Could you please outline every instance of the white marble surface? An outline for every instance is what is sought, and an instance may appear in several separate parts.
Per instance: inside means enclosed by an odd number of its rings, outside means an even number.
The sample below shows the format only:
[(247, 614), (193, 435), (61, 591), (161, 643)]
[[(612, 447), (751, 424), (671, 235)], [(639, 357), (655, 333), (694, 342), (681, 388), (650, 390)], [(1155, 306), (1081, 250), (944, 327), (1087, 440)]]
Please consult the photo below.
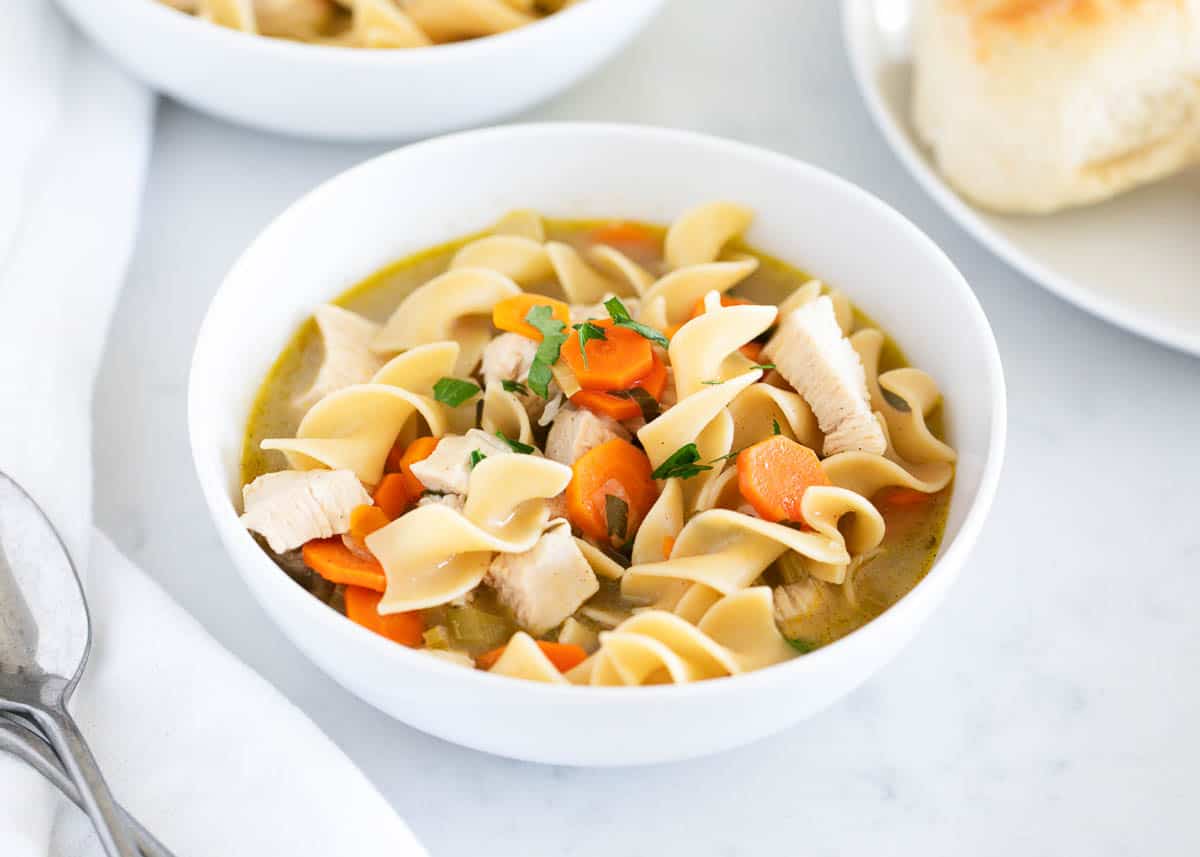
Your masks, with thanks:
[(95, 403), (98, 521), (217, 637), (301, 705), (365, 769), (436, 855), (724, 855), (761, 854), (1180, 855), (1200, 853), (1193, 773), (1200, 765), (1200, 608), (1200, 451), (1200, 362), (1140, 340), (1080, 313), (1002, 265), (945, 217), (902, 170), (869, 123), (842, 54), (834, 2), (675, 0), (664, 15), (610, 68), (524, 119), (592, 118), (673, 125), (739, 138), (817, 163), (860, 183), (901, 210), (939, 241), (973, 283), (997, 333), (1010, 387), (1010, 446), (1005, 475), (991, 521), (963, 578), (938, 615), (883, 673), (831, 710), (770, 741), (710, 759), (649, 769), (595, 771), (549, 768), (488, 757), (428, 738), (366, 707), (316, 670), (268, 623), (230, 567), (205, 514), (190, 462), (185, 427), (186, 375), (193, 339), (210, 295), (238, 251), (283, 207), (314, 184), (383, 149), (303, 143), (241, 130), (163, 103), (138, 250), (112, 333)]

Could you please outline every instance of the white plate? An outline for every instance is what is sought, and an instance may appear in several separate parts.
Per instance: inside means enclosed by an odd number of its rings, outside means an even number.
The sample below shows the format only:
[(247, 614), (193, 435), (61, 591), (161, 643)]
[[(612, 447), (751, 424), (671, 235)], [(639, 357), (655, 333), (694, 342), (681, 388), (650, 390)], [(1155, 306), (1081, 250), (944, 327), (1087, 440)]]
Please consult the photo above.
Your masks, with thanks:
[(844, 38), (855, 77), (873, 117), (902, 162), (951, 217), (1003, 259), (1057, 295), (1110, 322), (1173, 347), (1200, 355), (1200, 169), (1128, 193), (1108, 202), (1048, 216), (1005, 216), (988, 213), (969, 205), (948, 186), (934, 168), (925, 149), (919, 145), (909, 121), (911, 44), (908, 36), (913, 0), (844, 0)]

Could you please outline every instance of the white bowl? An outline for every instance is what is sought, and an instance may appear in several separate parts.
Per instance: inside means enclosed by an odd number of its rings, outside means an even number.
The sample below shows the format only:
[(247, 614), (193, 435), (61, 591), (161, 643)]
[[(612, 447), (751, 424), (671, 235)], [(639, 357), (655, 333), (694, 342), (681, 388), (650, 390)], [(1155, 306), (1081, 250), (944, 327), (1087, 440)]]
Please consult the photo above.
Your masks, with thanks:
[[(975, 542), (993, 498), (1003, 457), (1006, 409), (1003, 375), (992, 332), (970, 288), (945, 255), (906, 219), (869, 194), (822, 170), (763, 150), (700, 135), (642, 127), (583, 124), (508, 126), (460, 134), (400, 149), (350, 170), (313, 191), (281, 215), (243, 254), (218, 290), (199, 335), (190, 376), (189, 429), (197, 471), (217, 529), (252, 593), (295, 644), (337, 681), (373, 705), (417, 728), (462, 745), (506, 756), (555, 764), (614, 765), (659, 762), (703, 755), (747, 743), (802, 720), (851, 690), (889, 660), (939, 604)], [(666, 223), (688, 207), (712, 199), (737, 199), (757, 211), (748, 239), (755, 246), (803, 267), (843, 289), (903, 345), (913, 363), (932, 373), (944, 392), (947, 431), (960, 456), (946, 535), (940, 556), (924, 580), (884, 615), (843, 639), (793, 661), (737, 677), (680, 686), (633, 688), (560, 687), (520, 681), (456, 667), (389, 642), (328, 609), (284, 575), (239, 523), (235, 507), (243, 433), (255, 394), (277, 355), (317, 303), (327, 300), (392, 260), (487, 226), (506, 210), (524, 206), (568, 218), (626, 217)]]
[(155, 0), (57, 0), (76, 24), (136, 77), (194, 107), (233, 121), (281, 133), (335, 140), (410, 139), (484, 123), (522, 110), (564, 89), (608, 59), (649, 21), (665, 0), (589, 0), (510, 33), (445, 45), (411, 50), (372, 50), (311, 45), (246, 34), (209, 24), (169, 8)]

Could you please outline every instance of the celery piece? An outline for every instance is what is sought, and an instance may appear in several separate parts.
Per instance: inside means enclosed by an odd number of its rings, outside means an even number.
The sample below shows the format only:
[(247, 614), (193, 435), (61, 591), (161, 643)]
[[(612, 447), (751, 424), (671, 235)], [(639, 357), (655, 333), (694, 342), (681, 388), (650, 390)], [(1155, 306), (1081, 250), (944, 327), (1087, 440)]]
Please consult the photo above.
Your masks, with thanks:
[(448, 620), (451, 636), (459, 644), (470, 649), (485, 648), (494, 648), (507, 642), (513, 630), (511, 624), (502, 617), (483, 611), (469, 605), (451, 607), (448, 612)]
[(445, 625), (437, 625), (430, 628), (423, 633), (425, 647), (431, 649), (448, 650), (450, 647), (450, 635)]

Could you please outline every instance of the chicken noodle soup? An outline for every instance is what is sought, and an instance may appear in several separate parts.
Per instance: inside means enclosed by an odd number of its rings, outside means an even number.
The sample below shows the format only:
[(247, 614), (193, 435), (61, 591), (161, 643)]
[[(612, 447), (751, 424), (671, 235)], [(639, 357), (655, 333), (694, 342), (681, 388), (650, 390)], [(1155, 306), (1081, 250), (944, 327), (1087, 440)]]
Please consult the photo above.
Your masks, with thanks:
[(167, 5), (205, 20), (235, 30), (302, 42), (351, 47), (385, 49), (422, 47), (498, 34), (521, 27), (573, 4), (580, 0), (159, 0)]
[(863, 626), (910, 590), (932, 565), (945, 523), (955, 452), (941, 438), (939, 388), (839, 291), (741, 243), (753, 212), (719, 201), (685, 212), (668, 230), (634, 222), (565, 222), (514, 211), (489, 230), (396, 262), (314, 313), (276, 363), (261, 390), (249, 423), (243, 459), (244, 522), (287, 573), (330, 606), (381, 636), (463, 665), (530, 680), (597, 685), (657, 684), (729, 676), (800, 656)]

